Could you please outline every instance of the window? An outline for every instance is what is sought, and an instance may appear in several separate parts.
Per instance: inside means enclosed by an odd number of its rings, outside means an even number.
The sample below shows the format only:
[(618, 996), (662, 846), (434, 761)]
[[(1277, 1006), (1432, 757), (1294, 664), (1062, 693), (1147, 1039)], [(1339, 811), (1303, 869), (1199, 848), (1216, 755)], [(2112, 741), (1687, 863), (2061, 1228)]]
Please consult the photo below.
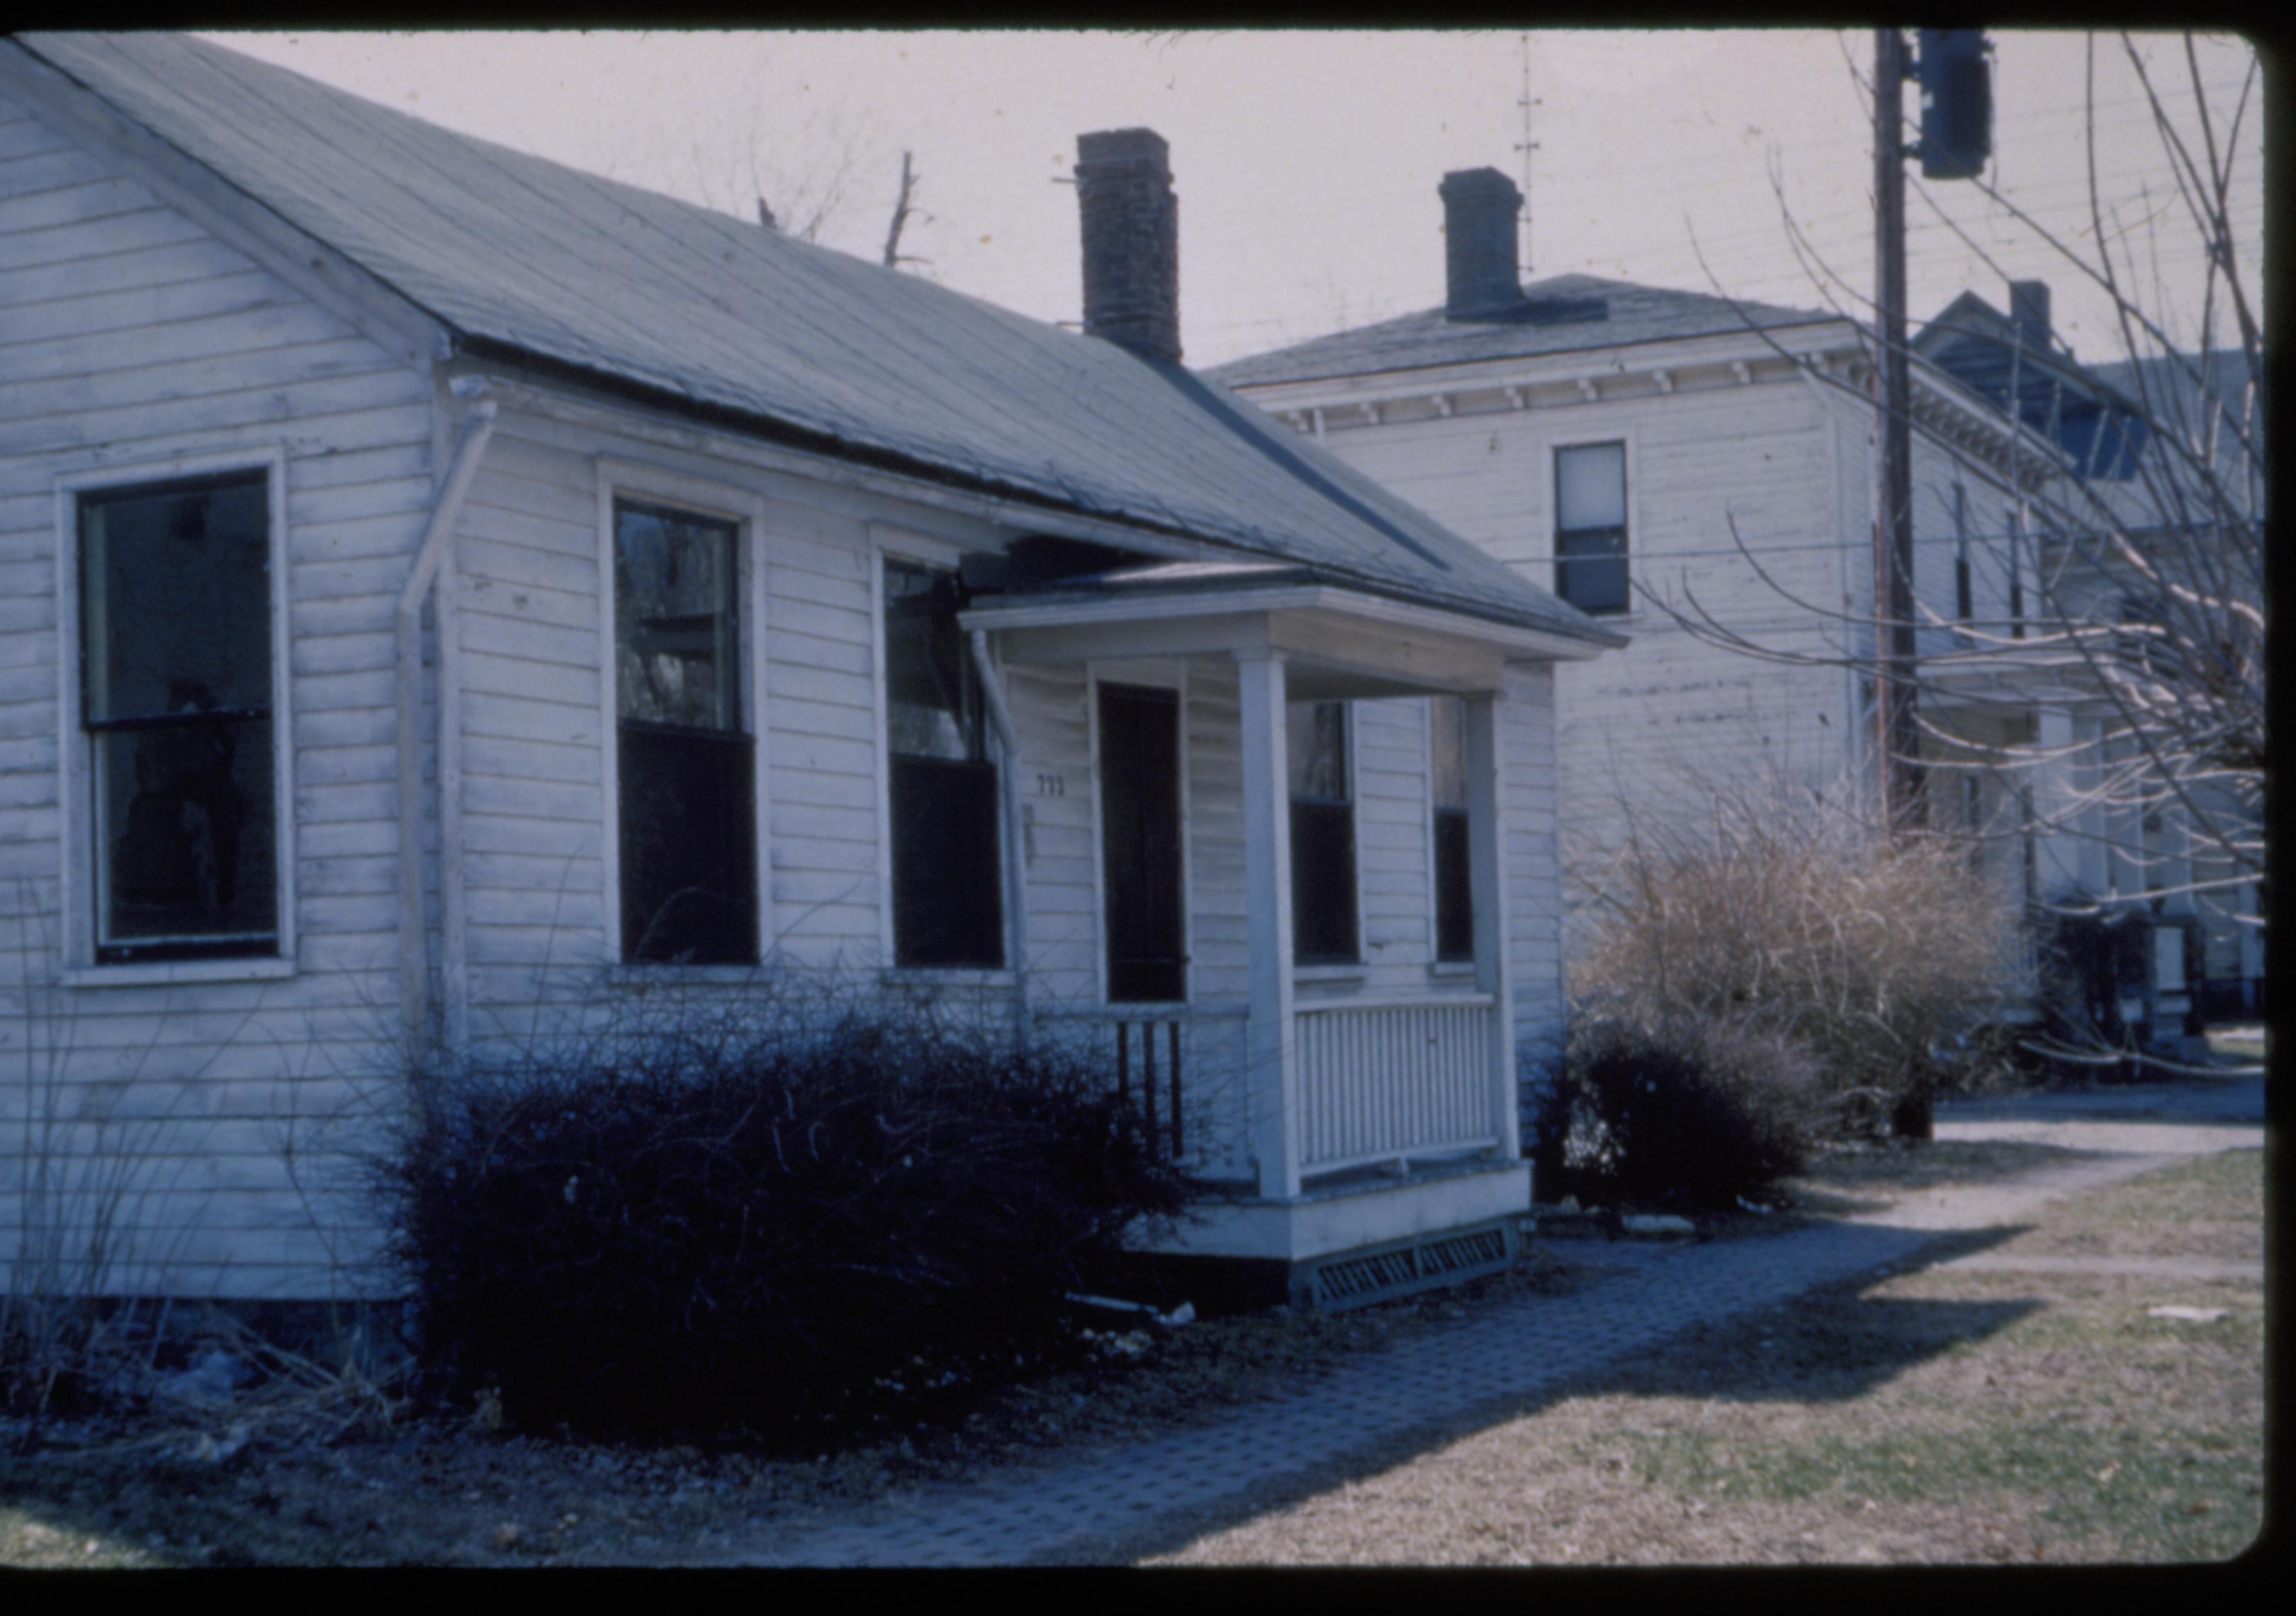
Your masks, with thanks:
[(93, 871), (94, 959), (99, 964), (275, 956), (281, 952), (282, 837), (275, 739), (275, 671), (270, 473), (262, 469), (79, 492), (77, 502), (80, 648), (79, 726), (86, 738)]
[(744, 726), (738, 533), (734, 522), (673, 509), (617, 502), (613, 557), (622, 956), (630, 963), (754, 964), (758, 956), (754, 741)]
[(1293, 704), (1287, 708), (1287, 751), (1289, 772), (1295, 964), (1350, 964), (1358, 959), (1355, 856), (1346, 705), (1341, 701)]
[(2010, 548), (2008, 561), (2008, 611), (2011, 620), (2010, 630), (2012, 638), (2023, 638), (2025, 631), (2021, 562), (2024, 546), (2024, 521), (2022, 505), (2013, 514)]
[(1623, 442), (1558, 448), (1555, 453), (1556, 556), (1556, 593), (1562, 600), (1589, 613), (1620, 613), (1628, 610), (1629, 600), (1627, 559), (1626, 459)]
[(1473, 938), (1467, 808), (1467, 779), (1464, 746), (1465, 701), (1458, 696), (1438, 696), (1430, 701), (1431, 823), (1432, 826), (1436, 958), (1440, 962), (1463, 961), (1472, 957)]
[(1955, 615), (1957, 621), (1968, 621), (1973, 615), (1972, 584), (1970, 556), (1966, 490), (1964, 485), (1956, 484), (1953, 492), (1953, 504), (1955, 538)]
[(1004, 964), (997, 769), (987, 752), (982, 691), (955, 617), (958, 602), (955, 577), (889, 557), (884, 563), (884, 648), (895, 962), (901, 966), (1001, 967)]

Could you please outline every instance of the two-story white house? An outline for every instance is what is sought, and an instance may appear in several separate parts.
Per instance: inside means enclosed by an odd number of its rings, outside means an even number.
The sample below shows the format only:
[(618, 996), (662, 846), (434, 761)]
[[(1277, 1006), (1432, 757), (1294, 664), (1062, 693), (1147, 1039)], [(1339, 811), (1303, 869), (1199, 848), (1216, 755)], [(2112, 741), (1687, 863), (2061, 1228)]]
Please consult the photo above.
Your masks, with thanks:
[[(1718, 790), (1783, 782), (1833, 795), (1855, 791), (1872, 774), (1874, 587), (1874, 423), (1867, 334), (1847, 317), (1570, 274), (1521, 284), (1515, 246), (1520, 193), (1505, 175), (1485, 168), (1444, 177), (1445, 305), (1232, 362), (1212, 373), (1239, 394), (1431, 513), (1523, 577), (1634, 637), (1626, 650), (1561, 672), (1556, 686), (1563, 853), (1574, 888), (1598, 882), (1632, 815), (1698, 814)], [(1917, 349), (1913, 521), (1931, 819), (1986, 831), (1980, 857), (2010, 904), (2115, 890), (2103, 827), (2083, 776), (2111, 720), (2092, 690), (2020, 647), (2042, 559), (2030, 507), (2075, 470), (2112, 474), (2114, 413), (2091, 407), (2087, 452), (2074, 453), (2070, 421), (2016, 418), (1964, 372), (2000, 334), (1969, 319), (1982, 300), (1964, 299)], [(2046, 350), (2046, 290), (2020, 283), (2021, 324), (1996, 319)], [(2085, 759), (2046, 768), (1998, 766), (2003, 748)], [(2180, 1009), (2181, 969), (2162, 976), (2159, 1012)], [(2010, 974), (2030, 984), (2030, 954)]]
[(1271, 1295), (1342, 1300), (1490, 1268), (1511, 1255), (1530, 1188), (1518, 1144), (1518, 1048), (1552, 1044), (1562, 1021), (1554, 710), (1555, 670), (1623, 637), (1178, 363), (1175, 203), (1164, 142), (1142, 129), (1079, 142), (1086, 332), (1070, 333), (753, 225), (447, 132), (213, 45), (174, 36), (33, 36), (0, 40), (0, 1265), (92, 1210), (69, 1198), (114, 1170), (112, 1289), (295, 1299), (356, 1285), (379, 1230), (342, 1175), (420, 1065), (449, 1070), (665, 992), (737, 1007), (788, 972), (987, 1008), (1022, 1038), (1068, 1039), (1123, 1074), (1203, 1194), (1162, 1250)]

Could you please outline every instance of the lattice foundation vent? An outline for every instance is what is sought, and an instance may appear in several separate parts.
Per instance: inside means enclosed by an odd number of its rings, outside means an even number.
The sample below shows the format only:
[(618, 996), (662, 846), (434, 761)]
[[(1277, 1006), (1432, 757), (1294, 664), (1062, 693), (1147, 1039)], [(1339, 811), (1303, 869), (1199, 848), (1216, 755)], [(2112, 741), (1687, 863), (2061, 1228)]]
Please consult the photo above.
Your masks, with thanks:
[(1500, 1272), (1515, 1259), (1513, 1226), (1500, 1224), (1426, 1239), (1408, 1245), (1330, 1259), (1314, 1268), (1308, 1293), (1321, 1311), (1338, 1311)]

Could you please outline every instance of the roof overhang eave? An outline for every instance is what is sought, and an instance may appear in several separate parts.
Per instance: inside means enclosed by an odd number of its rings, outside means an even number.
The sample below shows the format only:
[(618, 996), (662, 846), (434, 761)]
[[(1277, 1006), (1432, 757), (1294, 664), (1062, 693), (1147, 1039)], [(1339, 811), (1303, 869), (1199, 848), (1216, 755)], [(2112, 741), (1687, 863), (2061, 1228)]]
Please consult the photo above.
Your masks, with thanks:
[(1112, 628), (1249, 614), (1310, 613), (1391, 631), (1437, 636), (1469, 643), (1508, 660), (1584, 660), (1628, 643), (1628, 636), (1603, 630), (1570, 634), (1556, 628), (1500, 620), (1428, 603), (1407, 601), (1324, 581), (1290, 579), (1220, 587), (1140, 590), (1119, 596), (1047, 591), (1041, 599), (1015, 595), (980, 597), (958, 618), (965, 629), (1001, 630)]

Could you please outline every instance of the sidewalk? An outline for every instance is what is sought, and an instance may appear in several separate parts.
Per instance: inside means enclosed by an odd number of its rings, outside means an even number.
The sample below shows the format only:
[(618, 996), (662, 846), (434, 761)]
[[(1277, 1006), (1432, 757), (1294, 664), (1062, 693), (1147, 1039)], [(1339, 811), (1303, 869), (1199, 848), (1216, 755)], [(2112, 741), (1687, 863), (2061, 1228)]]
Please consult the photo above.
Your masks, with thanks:
[(2047, 1201), (2143, 1174), (2194, 1154), (2262, 1145), (2262, 1081), (2254, 1080), (2254, 1103), (2214, 1088), (2158, 1098), (2121, 1091), (2088, 1108), (2051, 1096), (2040, 1117), (2010, 1105), (1941, 1107), (1939, 1138), (2018, 1138), (2108, 1153), (2038, 1171), (2009, 1184), (1920, 1191), (1881, 1211), (1765, 1237), (1681, 1245), (1554, 1241), (1549, 1247), (1600, 1271), (1582, 1291), (1562, 1297), (1525, 1296), (1479, 1306), (1469, 1318), (1349, 1361), (1281, 1396), (1151, 1442), (1084, 1449), (997, 1469), (967, 1482), (922, 1488), (833, 1517), (782, 1524), (717, 1564), (906, 1566), (1123, 1563), (1451, 1437), (1510, 1417), (1554, 1397), (1570, 1382), (1688, 1328), (1784, 1300), (1816, 1286), (1888, 1267), (1916, 1265), (1956, 1235), (2018, 1223)]

